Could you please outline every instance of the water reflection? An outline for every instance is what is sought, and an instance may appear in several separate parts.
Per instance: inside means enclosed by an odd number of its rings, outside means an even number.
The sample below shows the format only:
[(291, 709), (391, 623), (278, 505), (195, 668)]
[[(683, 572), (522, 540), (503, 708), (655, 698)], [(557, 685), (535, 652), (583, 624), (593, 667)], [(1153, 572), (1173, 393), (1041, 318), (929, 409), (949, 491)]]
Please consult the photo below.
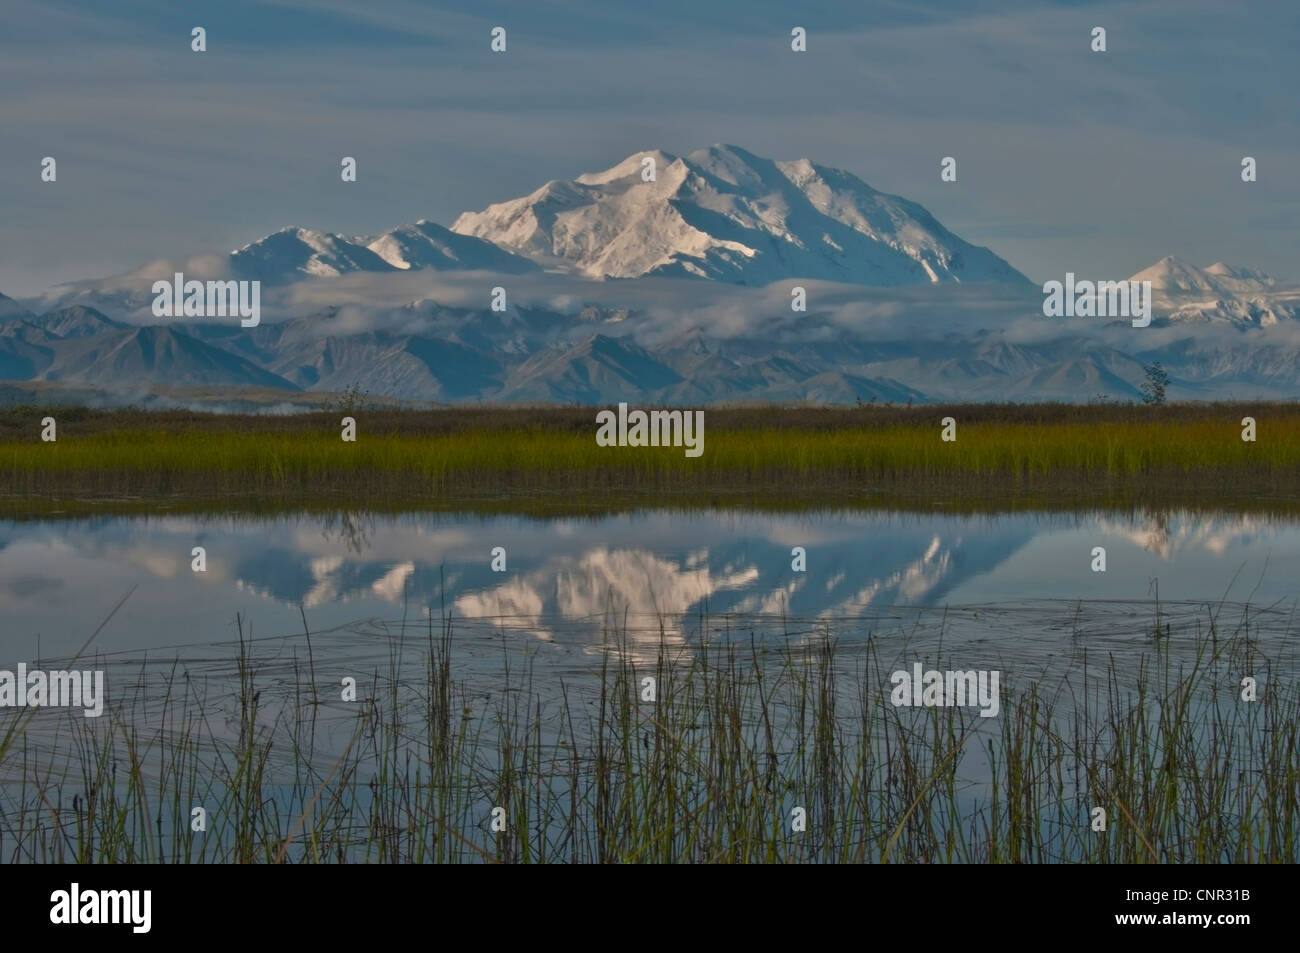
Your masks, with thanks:
[[(729, 614), (802, 620), (859, 618), (896, 607), (1017, 605), (1036, 600), (1147, 600), (1156, 583), (1161, 600), (1248, 599), (1264, 606), (1295, 599), (1300, 557), (1300, 524), (1290, 520), (1223, 514), (1026, 514), (986, 517), (877, 513), (772, 514), (647, 512), (588, 520), (429, 515), (386, 517), (362, 513), (263, 519), (111, 518), (64, 522), (0, 523), (0, 600), (6, 657), (28, 657), (39, 643), (46, 654), (75, 649), (128, 587), (139, 588), (97, 645), (107, 652), (227, 639), (237, 612), (265, 635), (301, 631), (300, 606), (314, 628), (451, 613), (464, 619), (509, 621), (511, 629), (548, 641), (558, 637), (593, 640), (609, 620), (631, 620), (675, 643), (690, 641), (694, 618)], [(1091, 571), (1091, 552), (1096, 545), (1107, 549), (1107, 572)], [(192, 547), (206, 548), (207, 572), (190, 571)], [(506, 572), (493, 572), (490, 553), (498, 545), (506, 550)], [(805, 547), (807, 571), (793, 570), (791, 549)]]

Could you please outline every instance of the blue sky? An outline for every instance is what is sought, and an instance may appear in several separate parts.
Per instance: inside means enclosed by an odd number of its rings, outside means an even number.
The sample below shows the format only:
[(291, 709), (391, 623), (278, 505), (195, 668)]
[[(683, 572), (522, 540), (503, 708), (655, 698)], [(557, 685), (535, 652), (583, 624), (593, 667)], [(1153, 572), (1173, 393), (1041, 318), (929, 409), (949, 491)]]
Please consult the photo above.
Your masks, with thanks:
[[(361, 235), (425, 217), (449, 224), (458, 213), (529, 192), (546, 181), (604, 168), (651, 146), (680, 153), (727, 141), (774, 159), (806, 157), (849, 170), (877, 188), (921, 202), (955, 233), (994, 250), (1038, 282), (1065, 274), (1122, 278), (1171, 253), (1205, 266), (1218, 259), (1300, 279), (1300, 66), (1292, 46), (1300, 31), (1300, 3), (1223, 1), (778, 3), (761, 0), (435, 4), (403, 0), (221, 0), (217, 2), (0, 0), (0, 293), (31, 296), (60, 281), (113, 274), (153, 260), (229, 250), (290, 223)], [(359, 182), (344, 185), (337, 174), (344, 154), (358, 158)], [(490, 53), (489, 30), (498, 24), (508, 29), (508, 53)], [(1095, 25), (1108, 29), (1108, 53), (1091, 53), (1088, 34)], [(958, 183), (939, 182), (939, 159), (958, 159)], [(1257, 157), (1259, 182), (1240, 182), (1241, 156)], [(789, 51), (790, 27), (808, 29), (808, 53)], [(193, 26), (208, 30), (208, 53), (189, 51)], [(40, 159), (58, 160), (58, 183), (40, 182)]]

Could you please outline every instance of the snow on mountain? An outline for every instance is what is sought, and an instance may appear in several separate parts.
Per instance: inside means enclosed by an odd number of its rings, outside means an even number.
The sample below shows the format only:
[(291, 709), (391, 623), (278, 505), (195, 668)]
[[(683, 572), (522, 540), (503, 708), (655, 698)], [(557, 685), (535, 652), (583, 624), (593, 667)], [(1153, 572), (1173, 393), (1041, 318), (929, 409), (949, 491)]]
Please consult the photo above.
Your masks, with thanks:
[(357, 272), (389, 272), (428, 268), (443, 271), (482, 270), (515, 274), (538, 270), (536, 264), (479, 238), (455, 233), (441, 225), (422, 219), (413, 224), (400, 226), (375, 237), (351, 238), (301, 227), (287, 227), (230, 254), (231, 273), (240, 278), (260, 280), (269, 284), (282, 284), (310, 277), (327, 277)]
[(1169, 256), (1132, 276), (1130, 281), (1150, 281), (1157, 311), (1173, 319), (1224, 322), (1242, 325), (1266, 326), (1300, 318), (1300, 291), (1260, 271), (1230, 266), (1220, 262), (1203, 269), (1173, 256)]
[(1214, 276), (1221, 286), (1243, 293), (1251, 290), (1264, 291), (1272, 289), (1280, 284), (1278, 280), (1259, 270), (1230, 266), (1222, 262), (1216, 262), (1205, 269), (1206, 273)]
[[(543, 264), (561, 263), (590, 278), (626, 278), (653, 275), (702, 277), (755, 286), (794, 277), (888, 286), (959, 281), (1027, 282), (1023, 276), (995, 254), (954, 236), (917, 203), (876, 191), (851, 174), (802, 159), (787, 161), (766, 160), (735, 146), (716, 145), (679, 158), (660, 151), (634, 154), (610, 169), (565, 181), (551, 181), (527, 196), (458, 216), (451, 230), (484, 239)], [(655, 181), (642, 180), (646, 157), (654, 159)]]
[(1204, 294), (1229, 296), (1265, 293), (1278, 286), (1277, 280), (1261, 272), (1244, 268), (1234, 268), (1220, 262), (1203, 269), (1173, 256), (1167, 256), (1158, 262), (1132, 276), (1134, 281), (1151, 280), (1153, 291), (1170, 296)]
[[(153, 282), (183, 268), (161, 259), (124, 275), (60, 286), (26, 308), (0, 294), (0, 378), (71, 387), (203, 386), (334, 392), (356, 385), (376, 396), (416, 401), (709, 402), (806, 400), (840, 402), (1137, 399), (1146, 364), (1158, 354), (1172, 376), (1171, 396), (1300, 398), (1300, 350), (1285, 322), (1300, 319), (1300, 286), (1221, 262), (1202, 268), (1169, 256), (1131, 278), (1152, 283), (1157, 315), (1188, 323), (1180, 335), (1145, 335), (1099, 323), (1085, 333), (1056, 333), (1041, 322), (1038, 289), (1000, 258), (951, 234), (918, 204), (876, 191), (848, 173), (804, 161), (772, 162), (732, 146), (716, 146), (680, 158), (662, 152), (636, 153), (608, 170), (548, 183), (528, 196), (461, 215), (450, 229), (424, 219), (365, 239), (297, 227), (283, 229), (223, 257), (201, 255), (182, 266), (189, 278), (254, 278), (273, 285), (362, 272), (374, 277), (349, 282), (346, 317), (329, 284), (263, 294), (268, 319), (252, 330), (231, 321), (179, 320), (156, 326), (149, 307)], [(442, 285), (456, 292), (457, 278), (431, 283), (401, 273), (420, 270), (520, 274), (541, 269), (559, 273), (532, 276), (506, 312), (442, 299)], [(793, 322), (780, 294), (683, 282), (598, 283), (641, 276), (708, 278), (725, 284), (759, 286), (801, 278), (849, 283)], [(656, 179), (644, 182), (645, 159), (653, 159)]]
[(375, 272), (394, 271), (394, 267), (369, 248), (338, 235), (300, 227), (287, 227), (233, 252), (230, 256), (231, 271), (239, 278), (274, 283), (288, 282), (311, 276), (319, 277), (334, 276), (358, 271)]
[[(758, 285), (797, 277), (879, 286), (997, 281), (1027, 284), (1027, 280), (1001, 258), (952, 234), (916, 203), (877, 191), (850, 174), (801, 159), (782, 163), (764, 159), (735, 146), (716, 145), (680, 158), (661, 151), (634, 154), (608, 170), (547, 183), (528, 196), (460, 215), (450, 229), (425, 219), (371, 237), (351, 237), (299, 226), (288, 226), (221, 257), (201, 256), (185, 268), (160, 259), (129, 274), (60, 286), (41, 298), (45, 308), (84, 305), (118, 317), (136, 315), (151, 302), (153, 280), (170, 279), (175, 269), (201, 280), (232, 277), (277, 286), (315, 277), (417, 270), (527, 273), (543, 267), (594, 279), (654, 276), (709, 278), (733, 284)], [(27, 315), (18, 304), (0, 296), (0, 319)], [(645, 159), (654, 159), (655, 181), (642, 181)]]
[(505, 273), (520, 273), (537, 270), (538, 266), (527, 258), (512, 254), (487, 241), (471, 236), (458, 234), (443, 226), (422, 218), (414, 224), (400, 226), (369, 241), (365, 246), (394, 268), (401, 270), (432, 268), (440, 270), (484, 270)]

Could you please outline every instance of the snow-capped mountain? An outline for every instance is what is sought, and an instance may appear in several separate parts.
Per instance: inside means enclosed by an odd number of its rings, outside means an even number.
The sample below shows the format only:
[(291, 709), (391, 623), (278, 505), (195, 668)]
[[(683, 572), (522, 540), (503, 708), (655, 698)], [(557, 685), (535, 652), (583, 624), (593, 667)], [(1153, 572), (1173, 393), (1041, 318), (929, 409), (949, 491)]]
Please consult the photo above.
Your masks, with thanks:
[[(953, 235), (919, 204), (875, 190), (851, 174), (802, 159), (779, 162), (761, 158), (738, 147), (716, 145), (679, 158), (660, 151), (634, 154), (607, 171), (547, 183), (528, 196), (459, 215), (450, 229), (424, 218), (374, 236), (351, 237), (301, 226), (284, 227), (221, 258), (210, 257), (186, 270), (187, 277), (257, 279), (270, 287), (361, 272), (380, 274), (419, 270), (524, 273), (547, 269), (591, 279), (655, 276), (709, 279), (750, 286), (797, 278), (889, 287), (957, 282), (1006, 282), (1026, 286), (1026, 278), (995, 254)], [(139, 309), (150, 297), (152, 281), (172, 275), (169, 263), (160, 261), (121, 276), (60, 286), (40, 297), (44, 309), (80, 305), (107, 311)], [(654, 182), (642, 180), (647, 158), (654, 160)], [(15, 303), (0, 302), (0, 317)]]
[(358, 272), (378, 273), (428, 268), (440, 271), (481, 270), (516, 274), (538, 269), (534, 263), (481, 239), (457, 233), (423, 218), (414, 224), (400, 226), (376, 237), (349, 237), (302, 227), (286, 227), (229, 254), (230, 272), (239, 278), (260, 280), (268, 284), (284, 284), (310, 277), (328, 277)]
[(1262, 272), (1244, 268), (1234, 268), (1220, 262), (1203, 269), (1171, 255), (1132, 276), (1132, 280), (1150, 280), (1154, 291), (1169, 296), (1196, 294), (1201, 295), (1244, 295), (1267, 292), (1278, 286), (1278, 281)]
[(1233, 267), (1220, 262), (1201, 268), (1173, 256), (1167, 256), (1158, 262), (1132, 276), (1130, 281), (1150, 281), (1157, 312), (1174, 320), (1200, 320), (1269, 327), (1282, 321), (1300, 318), (1300, 290), (1257, 270)]
[[(629, 278), (650, 275), (700, 277), (753, 286), (794, 277), (886, 286), (962, 281), (1026, 282), (1024, 276), (986, 248), (974, 246), (949, 232), (919, 204), (875, 190), (851, 174), (802, 159), (782, 162), (761, 158), (735, 146), (717, 145), (679, 157), (658, 150), (633, 155), (604, 172), (582, 175), (571, 181), (551, 181), (527, 196), (459, 216), (451, 230), (484, 239), (544, 264), (563, 264), (590, 278)], [(654, 181), (645, 181), (646, 159), (653, 160)]]
[(379, 272), (396, 270), (388, 262), (364, 245), (335, 234), (299, 227), (286, 227), (231, 253), (230, 258), (231, 272), (240, 278), (275, 283), (297, 280), (306, 277), (335, 276), (357, 271)]
[[(1060, 327), (1042, 316), (1040, 290), (998, 256), (955, 237), (918, 204), (876, 191), (848, 173), (800, 160), (776, 163), (732, 146), (714, 146), (680, 158), (663, 152), (637, 153), (606, 171), (548, 183), (528, 196), (460, 216), (451, 229), (423, 219), (376, 236), (352, 237), (300, 227), (285, 228), (224, 256), (200, 256), (182, 266), (187, 278), (243, 277), (263, 281), (265, 321), (251, 330), (234, 321), (158, 320), (152, 312), (153, 283), (183, 269), (163, 259), (111, 278), (70, 283), (22, 304), (0, 295), (0, 380), (134, 393), (143, 386), (338, 392), (356, 385), (378, 397), (419, 402), (543, 401), (695, 404), (734, 401), (882, 402), (1137, 399), (1147, 364), (1158, 357), (1170, 373), (1173, 398), (1300, 398), (1300, 348), (1287, 324), (1300, 318), (1300, 285), (1221, 263), (1202, 268), (1169, 256), (1131, 278), (1152, 283), (1155, 316), (1174, 333), (1135, 332), (1126, 322), (1086, 322)], [(838, 282), (811, 290), (809, 312), (792, 317), (786, 290), (761, 287), (797, 278)], [(489, 308), (485, 277), (528, 274), (514, 282), (506, 310)], [(480, 272), (424, 280), (417, 272)], [(328, 278), (357, 274), (340, 287)]]
[(432, 268), (439, 270), (481, 270), (505, 273), (520, 273), (537, 270), (538, 266), (528, 259), (511, 253), (487, 241), (472, 236), (459, 234), (424, 218), (411, 225), (403, 225), (368, 241), (365, 246), (394, 268), (401, 270)]
[[(661, 151), (634, 154), (607, 171), (547, 183), (528, 196), (459, 215), (451, 229), (423, 219), (373, 237), (351, 238), (301, 227), (287, 227), (230, 254), (230, 271), (237, 276), (278, 285), (308, 277), (429, 268), (442, 271), (483, 270), (517, 274), (546, 267), (593, 279), (638, 277), (646, 275), (705, 278), (754, 286), (793, 277), (885, 286), (961, 281), (1027, 281), (1003, 259), (952, 234), (916, 203), (877, 191), (852, 175), (801, 159), (783, 163), (761, 158), (735, 146), (717, 145), (680, 158)], [(647, 158), (654, 162), (654, 181), (643, 181)]]

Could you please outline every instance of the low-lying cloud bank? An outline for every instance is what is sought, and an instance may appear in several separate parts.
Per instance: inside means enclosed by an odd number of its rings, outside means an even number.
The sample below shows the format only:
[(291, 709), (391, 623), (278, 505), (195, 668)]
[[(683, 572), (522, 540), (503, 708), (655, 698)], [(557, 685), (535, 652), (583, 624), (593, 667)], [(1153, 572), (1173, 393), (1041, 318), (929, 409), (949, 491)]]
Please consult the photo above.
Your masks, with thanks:
[[(334, 392), (355, 386), (378, 397), (435, 402), (514, 400), (600, 403), (623, 399), (685, 404), (741, 400), (881, 401), (1138, 399), (1145, 366), (1159, 359), (1172, 374), (1171, 399), (1290, 398), (1300, 397), (1300, 320), (1264, 325), (1169, 316), (1159, 295), (1152, 325), (1136, 328), (1128, 318), (1046, 317), (1039, 288), (989, 283), (880, 288), (792, 278), (757, 288), (673, 277), (593, 281), (567, 274), (416, 271), (312, 278), (281, 286), (262, 286), (261, 326), (241, 329), (238, 318), (176, 318), (162, 323), (172, 337), (159, 341), (149, 288), (177, 271), (207, 279), (222, 277), (220, 257), (182, 263), (155, 262), (130, 275), (60, 289), (26, 306), (34, 312), (80, 305), (97, 309), (125, 326), (90, 330), (78, 341), (54, 341), (52, 364), (29, 357), (27, 379), (111, 386), (252, 386)], [(133, 334), (149, 336), (129, 349), (147, 353), (129, 380), (105, 363), (122, 348), (91, 346)]]

